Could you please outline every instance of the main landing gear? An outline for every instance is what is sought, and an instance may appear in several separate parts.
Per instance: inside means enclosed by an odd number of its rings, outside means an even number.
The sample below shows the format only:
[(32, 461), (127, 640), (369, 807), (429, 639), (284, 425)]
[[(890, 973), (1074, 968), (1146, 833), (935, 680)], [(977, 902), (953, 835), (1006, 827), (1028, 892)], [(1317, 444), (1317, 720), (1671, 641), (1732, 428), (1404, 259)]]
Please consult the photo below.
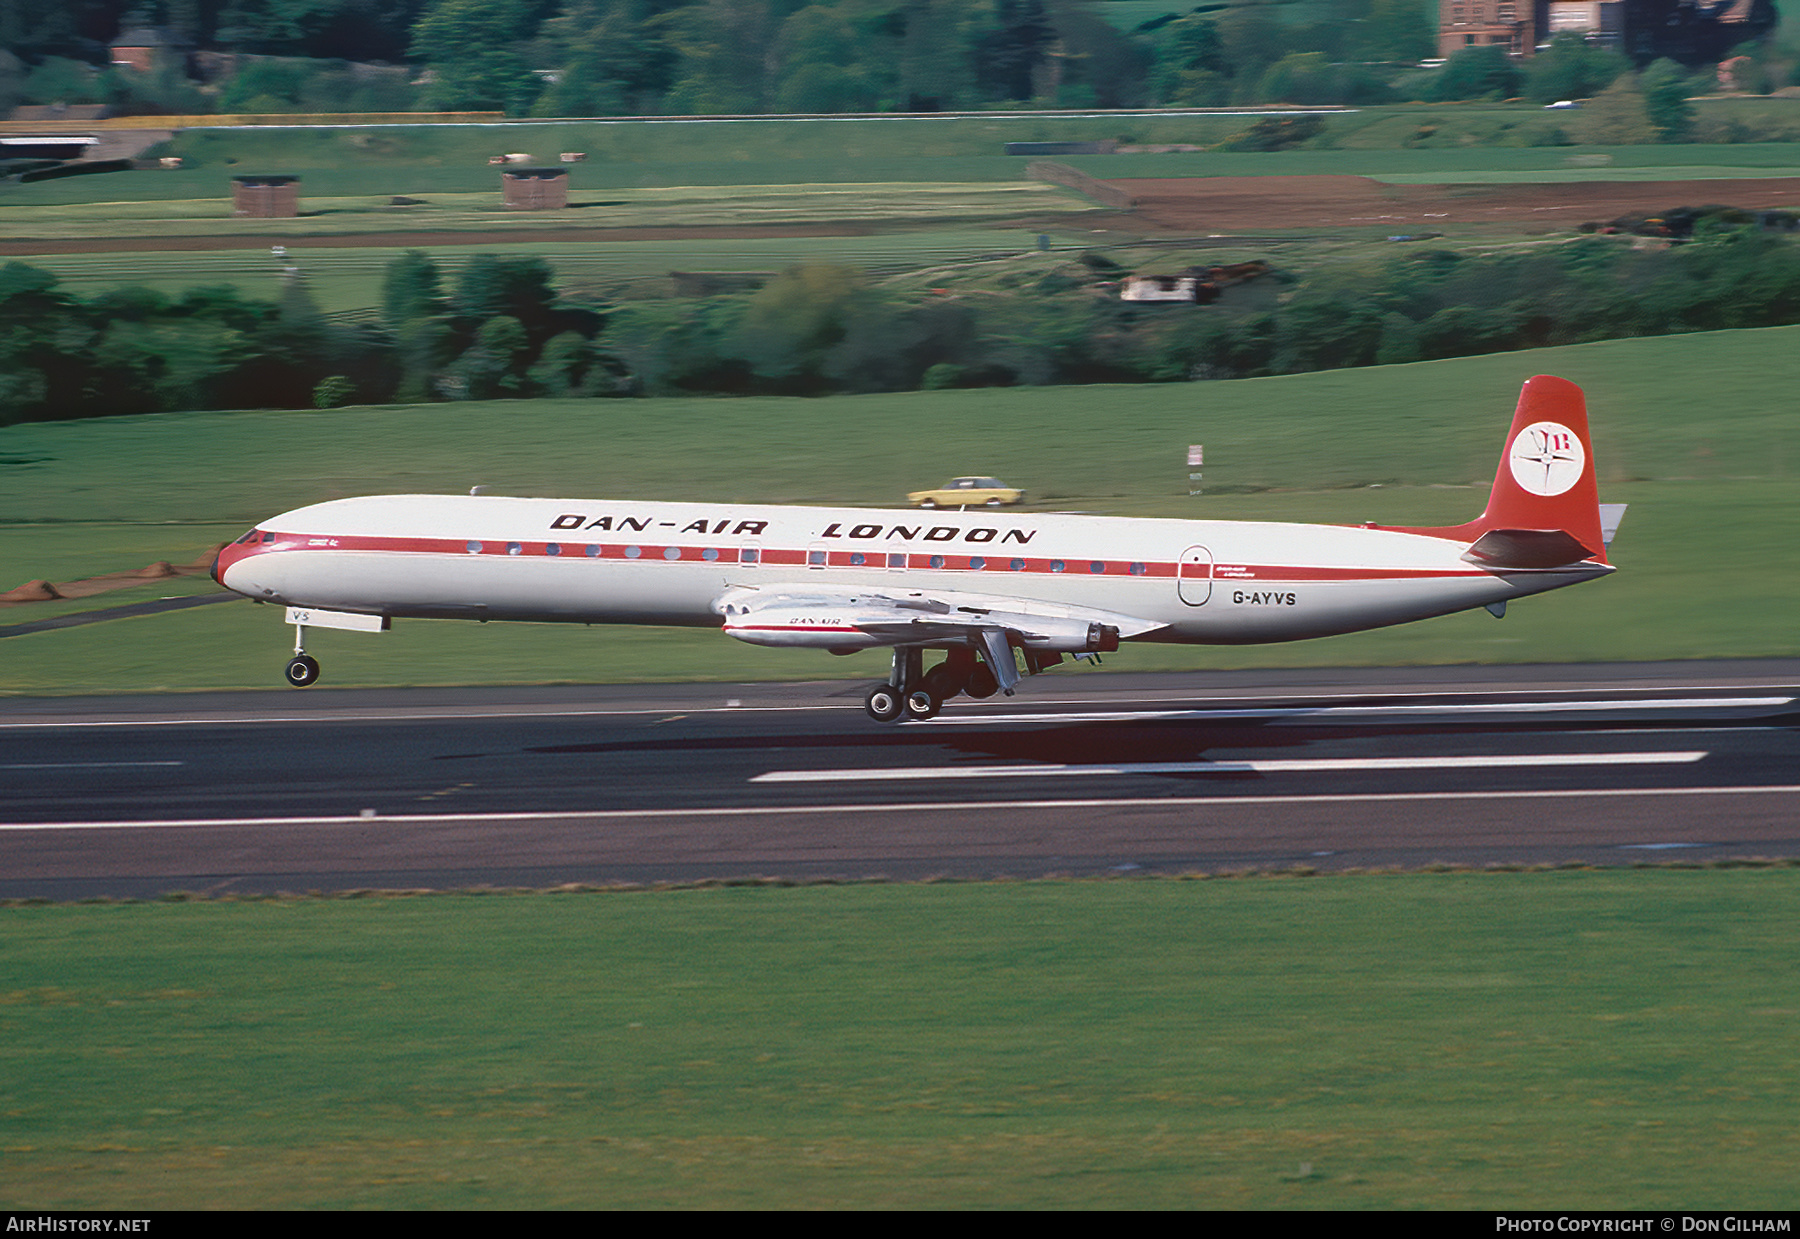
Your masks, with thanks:
[(962, 693), (978, 699), (991, 696), (1001, 688), (999, 677), (987, 663), (978, 662), (974, 649), (963, 647), (950, 649), (944, 661), (923, 672), (923, 649), (901, 647), (893, 650), (893, 670), (888, 682), (871, 687), (865, 698), (865, 710), (877, 722), (891, 723), (904, 719), (929, 719), (938, 713), (944, 701)]

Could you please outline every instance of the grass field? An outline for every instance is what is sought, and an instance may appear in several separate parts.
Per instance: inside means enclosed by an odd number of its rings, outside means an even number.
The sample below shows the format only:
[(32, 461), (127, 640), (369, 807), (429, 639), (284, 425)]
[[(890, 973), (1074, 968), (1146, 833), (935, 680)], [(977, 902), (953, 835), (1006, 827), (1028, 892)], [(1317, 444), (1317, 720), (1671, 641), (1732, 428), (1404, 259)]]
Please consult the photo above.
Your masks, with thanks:
[[(1037, 231), (947, 226), (925, 230), (884, 230), (863, 235), (620, 241), (533, 241), (525, 233), (503, 244), (432, 245), (429, 256), (450, 281), (475, 254), (503, 253), (509, 257), (541, 256), (553, 267), (561, 293), (583, 299), (597, 286), (603, 291), (614, 281), (666, 277), (671, 272), (778, 272), (807, 262), (851, 265), (871, 274), (932, 272), (947, 264), (969, 263), (996, 254), (1035, 254)], [(294, 246), (279, 263), (261, 249), (34, 255), (19, 261), (56, 274), (68, 290), (87, 297), (104, 288), (140, 284), (176, 296), (193, 287), (230, 284), (249, 297), (273, 301), (281, 296), (285, 265), (301, 270), (312, 298), (327, 312), (378, 307), (383, 274), (401, 251), (384, 247), (327, 248)]]
[[(298, 173), (308, 199), (498, 193), (499, 170), (485, 162), (492, 154), (513, 150), (553, 163), (560, 151), (583, 150), (589, 160), (570, 168), (574, 196), (670, 186), (772, 186), (884, 182), (972, 184), (1019, 181), (1027, 159), (1002, 153), (1006, 142), (1116, 140), (1128, 145), (1214, 145), (1246, 130), (1255, 118), (1235, 115), (1039, 117), (996, 114), (972, 117), (669, 123), (617, 122), (315, 129), (183, 130), (167, 147), (186, 162), (182, 170), (116, 174), (5, 187), (0, 193), (0, 213), (18, 207), (75, 205), (105, 199), (202, 201), (227, 197), (231, 174)], [(1432, 175), (1453, 182), (1468, 174), (1566, 169), (1571, 155), (1608, 155), (1615, 169), (1692, 166), (1710, 169), (1758, 169), (1757, 175), (1791, 175), (1800, 165), (1800, 101), (1781, 99), (1701, 100), (1696, 105), (1701, 127), (1733, 121), (1788, 135), (1786, 141), (1599, 147), (1528, 145), (1534, 137), (1568, 121), (1528, 104), (1406, 104), (1332, 116), (1322, 146), (1276, 153), (1124, 154), (1063, 157), (1095, 176)]]
[[(1480, 510), (1518, 384), (1532, 372), (1564, 374), (1588, 389), (1604, 500), (1633, 504), (1613, 550), (1617, 577), (1518, 605), (1498, 624), (1481, 611), (1382, 632), (1289, 645), (1235, 648), (1129, 647), (1107, 661), (1117, 669), (1791, 656), (1799, 652), (1800, 465), (1787, 395), (1800, 380), (1799, 327), (1607, 343), (1423, 364), (1215, 384), (996, 390), (794, 400), (553, 401), (296, 412), (199, 413), (12, 426), (0, 434), (1, 581), (67, 580), (162, 559), (183, 563), (270, 514), (328, 497), (389, 491), (461, 491), (483, 484), (496, 493), (882, 505), (953, 473), (993, 473), (1030, 490), (1039, 507), (1120, 514), (1339, 522), (1454, 523)], [(385, 635), (317, 633), (328, 685), (423, 683), (877, 677), (874, 656), (840, 659), (746, 648), (713, 632), (410, 622)], [(235, 604), (9, 638), (0, 643), (0, 692), (39, 693), (264, 686), (274, 683), (289, 634), (271, 609)], [(1194, 441), (1207, 445), (1206, 496), (1189, 497), (1183, 452)], [(180, 591), (156, 585), (64, 606), (86, 610)], [(39, 612), (15, 606), (0, 622), (24, 622)]]
[(1791, 1209), (1800, 977), (1791, 927), (1800, 912), (1800, 870), (1768, 868), (769, 888), (493, 896), (0, 907), (8, 963), (0, 1001), (0, 1196), (13, 1208), (1078, 1208)]
[(435, 195), (420, 206), (393, 207), (386, 197), (318, 197), (308, 191), (299, 216), (281, 219), (235, 218), (229, 194), (215, 187), (204, 197), (11, 206), (4, 217), (13, 237), (50, 242), (77, 239), (193, 236), (310, 236), (386, 232), (502, 232), (523, 234), (550, 229), (750, 227), (809, 225), (821, 220), (849, 226), (905, 227), (926, 224), (940, 228), (1033, 215), (1076, 217), (1100, 213), (1097, 207), (1071, 193), (1040, 182), (1021, 180), (996, 183), (843, 183), (746, 187), (689, 186), (604, 191), (604, 198), (573, 193), (567, 209), (523, 212), (505, 210), (498, 191)]

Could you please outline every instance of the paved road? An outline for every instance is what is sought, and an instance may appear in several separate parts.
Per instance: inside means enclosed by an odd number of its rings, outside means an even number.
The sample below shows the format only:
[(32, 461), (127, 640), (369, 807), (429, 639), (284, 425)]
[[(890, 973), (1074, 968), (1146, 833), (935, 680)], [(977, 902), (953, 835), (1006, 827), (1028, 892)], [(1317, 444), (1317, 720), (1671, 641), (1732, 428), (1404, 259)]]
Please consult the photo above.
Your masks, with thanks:
[(955, 704), (931, 722), (882, 728), (861, 715), (859, 684), (299, 692), (7, 702), (0, 720), (0, 897), (510, 885), (742, 876), (1013, 875), (1250, 867), (1590, 862), (1800, 855), (1800, 663), (1692, 664), (1044, 677), (1009, 701)]

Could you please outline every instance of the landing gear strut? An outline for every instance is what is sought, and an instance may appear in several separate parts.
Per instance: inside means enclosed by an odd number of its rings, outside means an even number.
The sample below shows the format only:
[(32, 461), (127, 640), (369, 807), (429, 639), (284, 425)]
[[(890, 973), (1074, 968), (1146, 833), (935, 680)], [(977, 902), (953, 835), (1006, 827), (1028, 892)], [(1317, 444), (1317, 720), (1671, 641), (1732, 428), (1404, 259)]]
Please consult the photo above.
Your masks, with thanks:
[(296, 633), (294, 655), (285, 668), (285, 675), (288, 683), (292, 686), (298, 688), (308, 687), (316, 683), (320, 674), (319, 663), (304, 652), (305, 626), (297, 623), (294, 628)]
[(886, 723), (907, 719), (925, 720), (935, 716), (945, 701), (960, 694), (981, 698), (991, 696), (1001, 686), (998, 677), (985, 663), (978, 662), (976, 652), (967, 646), (949, 649), (944, 661), (923, 672), (923, 649), (898, 647), (893, 652), (893, 669), (887, 682), (872, 687), (865, 698), (865, 709), (873, 720)]

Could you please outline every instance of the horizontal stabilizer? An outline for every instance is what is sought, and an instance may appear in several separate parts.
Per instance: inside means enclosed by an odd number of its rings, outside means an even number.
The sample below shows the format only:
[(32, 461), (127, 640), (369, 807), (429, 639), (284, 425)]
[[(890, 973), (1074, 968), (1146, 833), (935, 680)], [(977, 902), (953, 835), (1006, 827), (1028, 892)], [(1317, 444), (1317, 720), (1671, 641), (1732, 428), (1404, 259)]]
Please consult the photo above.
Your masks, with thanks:
[(1467, 561), (1493, 570), (1541, 570), (1570, 566), (1591, 558), (1596, 554), (1567, 532), (1559, 530), (1502, 529), (1485, 531), (1462, 557)]
[(1624, 504), (1598, 504), (1601, 523), (1602, 544), (1609, 546), (1619, 527), (1628, 505)]

